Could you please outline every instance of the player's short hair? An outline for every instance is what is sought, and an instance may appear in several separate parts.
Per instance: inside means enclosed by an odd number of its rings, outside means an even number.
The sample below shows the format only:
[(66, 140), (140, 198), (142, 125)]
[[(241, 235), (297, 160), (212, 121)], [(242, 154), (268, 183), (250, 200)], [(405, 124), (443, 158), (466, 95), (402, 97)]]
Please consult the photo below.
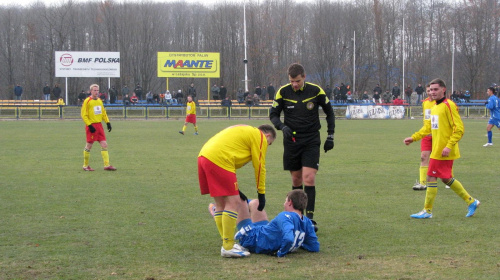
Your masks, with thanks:
[(426, 88), (430, 88), (430, 83), (427, 83), (426, 86)]
[(494, 87), (488, 87), (489, 91), (490, 89), (494, 95), (496, 95), (496, 91)]
[(90, 88), (90, 92), (94, 87), (97, 87), (99, 89), (100, 88), (98, 84), (92, 84), (91, 86), (90, 84), (89, 90)]
[(273, 126), (272, 126), (268, 124), (265, 124), (261, 125), (257, 128), (260, 130), (264, 133), (271, 133), (273, 139), (276, 139), (276, 132)]
[(292, 78), (294, 78), (300, 75), (300, 76), (304, 76), (305, 74), (305, 70), (303, 66), (301, 64), (297, 63), (294, 63), (290, 65), (288, 69), (288, 75)]
[(431, 85), (433, 84), (437, 84), (441, 87), (442, 87), (446, 88), (446, 84), (445, 83), (442, 79), (436, 78), (437, 79), (433, 79), (429, 84)]
[(307, 203), (308, 200), (307, 195), (304, 191), (300, 189), (296, 189), (289, 192), (288, 191), (287, 197), (289, 201), (292, 201), (293, 208), (302, 212), (306, 209)]

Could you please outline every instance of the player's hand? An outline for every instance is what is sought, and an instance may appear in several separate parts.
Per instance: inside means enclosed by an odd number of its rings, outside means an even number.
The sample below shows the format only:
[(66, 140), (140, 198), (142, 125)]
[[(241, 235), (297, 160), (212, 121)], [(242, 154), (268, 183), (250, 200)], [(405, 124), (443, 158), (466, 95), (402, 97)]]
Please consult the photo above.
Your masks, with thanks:
[(408, 137), (404, 139), (405, 146), (406, 145), (408, 145), (412, 143), (413, 142), (413, 138), (412, 137)]
[(241, 200), (247, 202), (248, 200), (249, 199), (245, 196), (247, 195), (245, 195), (240, 191), (239, 190), (239, 195)]
[(447, 147), (445, 147), (442, 152), (442, 157), (448, 157), (450, 153), (451, 149), (450, 149)]
[(258, 197), (259, 205), (257, 209), (259, 210), (257, 211), (262, 211), (264, 209), (266, 201), (265, 196), (265, 194), (262, 194), (258, 193)]
[(89, 127), (89, 131), (92, 133), (94, 133), (96, 130), (91, 123), (88, 127)]
[(291, 139), (293, 136), (293, 134), (292, 130), (287, 126), (283, 126), (281, 130), (282, 130), (284, 139)]
[(334, 148), (334, 139), (333, 135), (329, 135), (326, 140), (324, 144), (324, 147), (325, 153), (330, 150)]
[(109, 132), (111, 132), (112, 128), (111, 124), (109, 122), (105, 124), (107, 124), (108, 133)]

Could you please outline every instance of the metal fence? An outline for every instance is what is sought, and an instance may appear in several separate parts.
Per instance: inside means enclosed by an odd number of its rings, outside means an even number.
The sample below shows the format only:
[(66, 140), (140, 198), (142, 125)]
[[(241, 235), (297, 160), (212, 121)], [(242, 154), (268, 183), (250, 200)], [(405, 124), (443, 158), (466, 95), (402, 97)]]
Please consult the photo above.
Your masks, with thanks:
[[(48, 106), (44, 105), (36, 106), (10, 105), (0, 106), (0, 119), (81, 119), (81, 107), (77, 106)], [(110, 118), (131, 119), (157, 119), (184, 118), (186, 114), (186, 106), (180, 106), (139, 105), (131, 106), (124, 106), (110, 105), (106, 107), (107, 113)], [(270, 106), (212, 106), (197, 106), (197, 118), (203, 118), (212, 119), (221, 118), (238, 119), (269, 118)], [(489, 117), (489, 110), (482, 105), (463, 105), (458, 107), (460, 115), (464, 118), (482, 118)], [(422, 108), (419, 106), (405, 106), (405, 114), (406, 118), (422, 118)], [(336, 118), (345, 118), (347, 105), (333, 105)], [(323, 114), (322, 109), (319, 114)]]

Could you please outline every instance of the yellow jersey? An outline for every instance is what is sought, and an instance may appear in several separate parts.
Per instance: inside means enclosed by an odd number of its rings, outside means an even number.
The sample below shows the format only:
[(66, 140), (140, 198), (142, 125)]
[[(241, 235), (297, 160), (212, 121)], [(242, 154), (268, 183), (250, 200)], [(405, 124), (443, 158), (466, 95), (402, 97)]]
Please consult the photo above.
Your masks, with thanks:
[(186, 114), (188, 115), (192, 114), (196, 115), (196, 105), (194, 101), (190, 101), (192, 102), (187, 102), (186, 110)]
[[(424, 122), (424, 126), (417, 132), (412, 135), (412, 140), (417, 141), (429, 134), (432, 134), (432, 150), (430, 158), (441, 160), (452, 160), (460, 158), (458, 142), (462, 137), (464, 133), (464, 126), (459, 114), (457, 105), (451, 100), (444, 98), (442, 100), (436, 101), (436, 104), (432, 108), (430, 112), (430, 121)], [(445, 147), (449, 148), (450, 152), (448, 157), (442, 157), (442, 152)]]
[(92, 97), (89, 97), (84, 100), (81, 110), (81, 115), (82, 119), (87, 126), (94, 123), (101, 123), (103, 119), (106, 123), (110, 122), (108, 118), (107, 114), (101, 99), (99, 98), (94, 100)]
[(265, 194), (265, 184), (266, 176), (265, 161), (268, 144), (265, 136), (258, 128), (246, 125), (235, 125), (222, 130), (206, 142), (202, 148), (198, 156), (203, 156), (218, 166), (230, 172), (236, 173), (236, 170), (242, 167), (251, 161), (254, 169), (257, 189), (258, 193)]

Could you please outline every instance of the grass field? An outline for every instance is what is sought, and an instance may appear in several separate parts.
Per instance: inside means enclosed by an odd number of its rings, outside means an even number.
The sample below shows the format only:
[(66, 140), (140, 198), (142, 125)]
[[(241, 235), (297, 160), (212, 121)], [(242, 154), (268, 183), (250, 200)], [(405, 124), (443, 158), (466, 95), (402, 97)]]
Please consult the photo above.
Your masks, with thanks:
[[(107, 134), (111, 163), (119, 170), (115, 172), (104, 172), (97, 142), (91, 153), (91, 165), (96, 172), (82, 172), (84, 137), (82, 121), (0, 121), (0, 279), (500, 279), (499, 171), (500, 143), (498, 130), (494, 132), (494, 146), (484, 149), (486, 119), (464, 120), (466, 133), (460, 143), (462, 158), (455, 163), (455, 174), (469, 192), (483, 202), (473, 218), (465, 218), (466, 204), (440, 182), (432, 220), (411, 220), (408, 215), (422, 210), (425, 193), (410, 189), (418, 176), (419, 142), (406, 147), (402, 140), (421, 127), (421, 120), (337, 120), (334, 150), (322, 155), (317, 181), (316, 219), (319, 225), (318, 235), (322, 250), (318, 253), (298, 252), (282, 258), (254, 254), (246, 259), (224, 259), (220, 257), (220, 240), (214, 223), (206, 210), (211, 197), (199, 195), (196, 158), (203, 143), (222, 128), (242, 122), (256, 126), (269, 120), (200, 120), (200, 136), (194, 136), (192, 125), (184, 137), (178, 133), (183, 121), (113, 121), (113, 131)], [(282, 169), (282, 146), (280, 132), (278, 139), (267, 151), (267, 211), (272, 218), (281, 211), (285, 194), (291, 187), (290, 175)], [(248, 165), (237, 172), (242, 191), (254, 198), (256, 193), (252, 167)]]

